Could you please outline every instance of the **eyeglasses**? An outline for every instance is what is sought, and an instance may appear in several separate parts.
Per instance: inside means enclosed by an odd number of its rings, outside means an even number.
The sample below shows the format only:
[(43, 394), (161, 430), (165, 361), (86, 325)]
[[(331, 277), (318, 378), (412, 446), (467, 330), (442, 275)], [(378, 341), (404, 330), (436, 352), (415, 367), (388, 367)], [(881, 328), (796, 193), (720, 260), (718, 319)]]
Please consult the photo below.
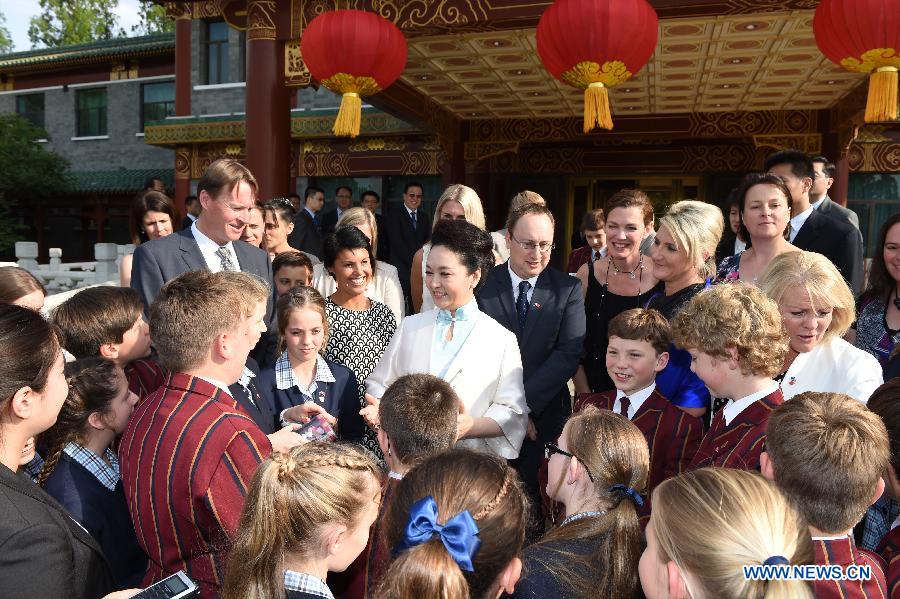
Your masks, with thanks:
[(545, 458), (549, 460), (553, 454), (559, 454), (579, 460), (587, 473), (590, 481), (593, 483), (594, 479), (591, 473), (585, 464), (584, 461), (573, 454), (562, 449), (553, 443), (547, 442), (544, 446), (544, 452)]
[(520, 247), (524, 250), (530, 252), (539, 249), (541, 253), (545, 253), (549, 252), (555, 248), (555, 244), (551, 242), (544, 242), (536, 243), (532, 241), (520, 241), (510, 234), (510, 238)]

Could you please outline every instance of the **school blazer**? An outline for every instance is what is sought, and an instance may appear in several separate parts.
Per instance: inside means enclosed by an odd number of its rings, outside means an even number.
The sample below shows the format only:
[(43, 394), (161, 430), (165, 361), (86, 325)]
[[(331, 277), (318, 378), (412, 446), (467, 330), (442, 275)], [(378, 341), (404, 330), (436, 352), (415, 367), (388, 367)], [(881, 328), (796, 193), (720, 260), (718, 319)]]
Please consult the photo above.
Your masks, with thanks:
[[(526, 432), (528, 409), (525, 398), (521, 357), (515, 335), (480, 310), (472, 317), (478, 319), (469, 337), (449, 367), (444, 378), (458, 394), (468, 413), (475, 417), (488, 417), (496, 421), (504, 433), (502, 437), (460, 440), (456, 445), (488, 452), (509, 459), (516, 459)], [(388, 387), (399, 377), (415, 373), (431, 373), (430, 364), (431, 349), (438, 309), (404, 318), (373, 373), (366, 380), (367, 393), (380, 398)]]
[(71, 518), (63, 507), (29, 479), (16, 474), (4, 466), (0, 466), (0, 597), (7, 599), (57, 598), (74, 599), (96, 599), (114, 590), (108, 565), (97, 542)]
[(862, 402), (866, 403), (873, 392), (883, 383), (881, 365), (875, 357), (837, 337), (819, 344), (809, 352), (799, 354), (788, 369), (781, 383), (781, 387), (785, 401), (806, 391), (837, 392), (846, 394)]

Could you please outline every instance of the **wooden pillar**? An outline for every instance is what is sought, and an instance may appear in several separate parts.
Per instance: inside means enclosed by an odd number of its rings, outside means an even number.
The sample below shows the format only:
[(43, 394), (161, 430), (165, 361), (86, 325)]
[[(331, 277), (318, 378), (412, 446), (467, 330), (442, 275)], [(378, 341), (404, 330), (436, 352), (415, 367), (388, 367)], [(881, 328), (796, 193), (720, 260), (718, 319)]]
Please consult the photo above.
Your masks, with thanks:
[(191, 163), (191, 148), (187, 146), (179, 146), (175, 148), (175, 197), (181, 218), (186, 215), (186, 210), (185, 199), (190, 193)]
[[(192, 77), (191, 72), (191, 15), (189, 9), (176, 17), (175, 96), (175, 116), (191, 116)], [(184, 148), (176, 148), (175, 157), (175, 184), (174, 197), (176, 208), (182, 216), (186, 213), (185, 199), (190, 193), (190, 179), (189, 160), (187, 164), (187, 178), (180, 177), (180, 170), (184, 171), (184, 164), (179, 165), (179, 157), (185, 154), (189, 157), (189, 149), (186, 153)]]
[(248, 0), (247, 8), (246, 129), (246, 155), (247, 165), (256, 178), (259, 185), (258, 196), (262, 200), (285, 195), (289, 192), (290, 162), (290, 108), (288, 88), (284, 85), (284, 42), (279, 40), (277, 34), (284, 16), (290, 13), (288, 4), (282, 0), (273, 1)]
[(849, 180), (849, 166), (847, 154), (843, 154), (835, 160), (836, 169), (834, 182), (829, 192), (829, 196), (831, 200), (841, 205), (846, 207), (848, 198)]

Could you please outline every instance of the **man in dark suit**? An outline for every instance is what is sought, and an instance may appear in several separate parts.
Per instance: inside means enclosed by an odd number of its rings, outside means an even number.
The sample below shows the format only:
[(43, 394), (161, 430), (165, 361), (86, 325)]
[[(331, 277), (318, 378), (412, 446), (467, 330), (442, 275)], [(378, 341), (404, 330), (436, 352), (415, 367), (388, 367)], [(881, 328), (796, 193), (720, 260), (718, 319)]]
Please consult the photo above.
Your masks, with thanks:
[(516, 466), (536, 508), (540, 506), (540, 492), (538, 474), (545, 442), (555, 442), (571, 412), (571, 397), (567, 384), (576, 371), (583, 348), (586, 327), (583, 297), (579, 280), (548, 266), (554, 239), (554, 217), (546, 205), (533, 203), (521, 206), (510, 214), (507, 225), (507, 242), (510, 252), (509, 261), (492, 269), (477, 294), (478, 308), (517, 335), (523, 365), (525, 396), (530, 411), (528, 431), (520, 451)]
[(309, 253), (321, 259), (323, 255), (322, 248), (322, 224), (319, 215), (324, 204), (324, 191), (317, 187), (311, 186), (306, 189), (305, 195), (304, 208), (295, 215), (293, 220), (294, 228), (288, 238), (288, 243), (292, 248)]
[(814, 171), (814, 176), (811, 189), (809, 194), (811, 203), (817, 211), (830, 217), (848, 222), (859, 230), (858, 214), (831, 200), (827, 193), (834, 183), (835, 165), (823, 156), (814, 156), (812, 160)]
[(387, 253), (388, 241), (387, 232), (384, 225), (384, 220), (382, 216), (376, 212), (380, 202), (380, 197), (378, 193), (371, 190), (367, 190), (361, 194), (361, 206), (369, 210), (373, 215), (376, 222), (377, 234), (379, 241), (377, 251), (377, 259), (383, 261), (387, 261)]
[(847, 281), (852, 291), (857, 295), (861, 290), (864, 276), (863, 255), (863, 241), (860, 231), (847, 222), (830, 217), (815, 210), (810, 202), (810, 193), (814, 175), (812, 159), (804, 153), (793, 150), (784, 150), (771, 155), (766, 161), (765, 170), (770, 173), (778, 175), (785, 179), (792, 196), (792, 204), (789, 241), (800, 249), (819, 253), (827, 257), (838, 269)]
[(192, 224), (196, 221), (200, 214), (202, 209), (199, 199), (196, 195), (190, 195), (185, 198), (186, 215), (182, 221), (181, 228), (182, 230), (190, 228)]
[(385, 218), (385, 226), (387, 234), (387, 242), (388, 262), (397, 268), (401, 284), (407, 304), (407, 313), (411, 313), (410, 296), (410, 279), (413, 255), (430, 239), (431, 225), (427, 215), (419, 209), (423, 198), (423, 188), (421, 184), (414, 182), (409, 182), (405, 187), (403, 195), (403, 205), (388, 212)]
[[(248, 169), (235, 160), (221, 159), (212, 163), (199, 181), (198, 196), (203, 209), (196, 222), (188, 229), (139, 245), (134, 251), (131, 285), (141, 296), (146, 311), (155, 299), (164, 283), (187, 271), (204, 270), (215, 272), (226, 270), (247, 272), (255, 275), (272, 287), (271, 265), (265, 252), (239, 239), (249, 219), (249, 212), (256, 199), (257, 182)], [(267, 305), (266, 322), (272, 322), (274, 294), (270, 294)]]
[(322, 216), (322, 229), (323, 235), (329, 235), (334, 232), (337, 222), (345, 211), (353, 206), (352, 190), (349, 186), (339, 186), (335, 192), (335, 196), (336, 208)]

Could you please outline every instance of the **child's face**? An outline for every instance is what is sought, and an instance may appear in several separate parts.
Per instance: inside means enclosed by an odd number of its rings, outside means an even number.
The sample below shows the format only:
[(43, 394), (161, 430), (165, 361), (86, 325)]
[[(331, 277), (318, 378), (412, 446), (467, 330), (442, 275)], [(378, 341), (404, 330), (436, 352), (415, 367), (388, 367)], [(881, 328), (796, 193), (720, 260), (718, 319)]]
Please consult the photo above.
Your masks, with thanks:
[(645, 388), (654, 382), (656, 374), (664, 367), (663, 359), (649, 342), (625, 339), (615, 336), (610, 336), (606, 356), (606, 365), (607, 371), (616, 388), (627, 395)]
[(297, 286), (310, 286), (312, 277), (310, 271), (304, 266), (282, 266), (274, 275), (275, 284), (277, 297), (281, 297), (293, 288)]
[(316, 359), (317, 355), (324, 345), (325, 328), (321, 312), (311, 308), (302, 308), (291, 311), (287, 322), (282, 331), (289, 356), (296, 362), (305, 362)]
[(599, 230), (585, 230), (584, 233), (585, 239), (588, 244), (593, 250), (598, 251), (602, 249), (606, 246), (606, 234), (605, 230), (601, 229)]
[(139, 316), (132, 327), (123, 335), (123, 340), (118, 346), (118, 358), (116, 362), (123, 367), (133, 361), (148, 356), (151, 348), (151, 339), (149, 333), (149, 328), (142, 316)]
[(339, 546), (335, 548), (335, 552), (328, 559), (328, 570), (334, 572), (342, 572), (348, 568), (365, 548), (369, 542), (370, 530), (379, 513), (381, 501), (381, 491), (379, 483), (374, 476), (370, 476), (367, 488), (363, 493), (372, 500), (366, 502), (355, 526), (344, 533)]
[(104, 419), (117, 436), (121, 435), (125, 430), (136, 405), (138, 401), (137, 395), (130, 391), (128, 387), (128, 382), (124, 372), (121, 368), (117, 368), (117, 391), (116, 395), (110, 403), (108, 411), (104, 415)]
[(667, 564), (661, 560), (654, 528), (653, 515), (645, 530), (646, 540), (646, 547), (639, 561), (639, 576), (642, 588), (647, 599), (664, 599), (669, 597), (668, 578), (668, 571)]
[(688, 349), (692, 359), (691, 364), (691, 369), (706, 385), (714, 396), (719, 397), (726, 397), (730, 394), (723, 388), (727, 386), (727, 375), (728, 369), (724, 360), (721, 360), (696, 349)]

